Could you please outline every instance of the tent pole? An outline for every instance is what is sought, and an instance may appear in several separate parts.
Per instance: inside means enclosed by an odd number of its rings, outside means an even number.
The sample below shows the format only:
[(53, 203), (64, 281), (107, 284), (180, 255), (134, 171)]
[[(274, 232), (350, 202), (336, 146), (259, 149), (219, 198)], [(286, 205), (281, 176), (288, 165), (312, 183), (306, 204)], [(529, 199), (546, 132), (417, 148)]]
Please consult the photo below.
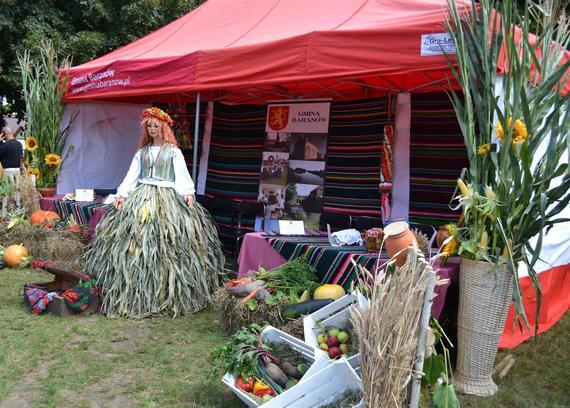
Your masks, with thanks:
[(200, 92), (197, 92), (196, 99), (196, 111), (195, 118), (194, 141), (193, 151), (192, 174), (192, 180), (197, 184), (197, 161), (198, 149), (199, 133), (200, 111)]

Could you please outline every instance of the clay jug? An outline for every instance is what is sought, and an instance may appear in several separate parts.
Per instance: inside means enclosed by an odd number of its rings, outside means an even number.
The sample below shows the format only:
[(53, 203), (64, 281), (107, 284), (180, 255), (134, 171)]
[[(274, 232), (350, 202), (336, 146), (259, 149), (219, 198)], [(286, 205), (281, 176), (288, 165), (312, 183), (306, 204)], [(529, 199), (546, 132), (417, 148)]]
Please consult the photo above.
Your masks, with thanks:
[(408, 251), (405, 249), (412, 245), (417, 246), (417, 242), (407, 223), (402, 221), (398, 221), (387, 225), (384, 229), (384, 233), (386, 250), (390, 258), (396, 255), (400, 251), (396, 258), (396, 266), (401, 267), (406, 261)]

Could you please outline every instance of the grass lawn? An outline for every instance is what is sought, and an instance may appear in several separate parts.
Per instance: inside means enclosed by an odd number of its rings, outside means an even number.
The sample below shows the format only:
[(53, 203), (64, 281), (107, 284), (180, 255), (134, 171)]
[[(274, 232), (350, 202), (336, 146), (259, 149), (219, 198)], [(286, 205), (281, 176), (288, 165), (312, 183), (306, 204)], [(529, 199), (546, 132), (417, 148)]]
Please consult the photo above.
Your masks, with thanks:
[[(136, 321), (119, 319), (110, 319), (98, 316), (60, 318), (48, 315), (33, 315), (24, 307), (20, 293), (23, 282), (50, 281), (50, 275), (30, 270), (5, 269), (0, 271), (0, 398), (0, 407), (62, 406), (85, 407), (220, 407), (229, 408), (242, 406), (238, 400), (218, 382), (208, 383), (203, 378), (203, 372), (208, 366), (208, 352), (223, 339), (216, 314), (209, 309), (193, 315), (175, 319), (159, 318)], [(484, 399), (460, 396), (462, 407), (570, 407), (570, 363), (566, 347), (570, 325), (570, 318), (566, 316), (556, 327), (533, 342), (523, 345), (512, 352), (516, 358), (515, 364), (508, 376), (499, 383), (500, 390), (496, 397)]]

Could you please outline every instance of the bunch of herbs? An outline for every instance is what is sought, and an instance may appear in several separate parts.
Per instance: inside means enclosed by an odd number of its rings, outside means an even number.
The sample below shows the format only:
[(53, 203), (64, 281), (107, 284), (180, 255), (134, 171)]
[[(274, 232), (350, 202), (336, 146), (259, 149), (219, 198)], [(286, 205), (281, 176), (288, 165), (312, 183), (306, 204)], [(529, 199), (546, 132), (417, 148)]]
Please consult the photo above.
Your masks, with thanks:
[(257, 373), (258, 359), (258, 355), (253, 348), (259, 347), (259, 335), (264, 327), (258, 324), (254, 323), (249, 326), (243, 328), (238, 331), (228, 340), (211, 351), (210, 358), (213, 364), (207, 374), (208, 378), (213, 379), (217, 378), (220, 372), (228, 372), (232, 373), (238, 377), (248, 377), (253, 376)]
[(264, 299), (265, 303), (269, 305), (277, 305), (281, 299), (286, 298), (289, 304), (299, 303), (304, 292), (307, 291), (307, 297), (311, 295), (315, 288), (319, 285), (315, 268), (309, 264), (305, 257), (301, 257), (290, 261), (273, 269), (267, 271), (262, 268), (260, 268), (257, 278), (265, 281), (265, 288), (272, 290), (272, 293)]

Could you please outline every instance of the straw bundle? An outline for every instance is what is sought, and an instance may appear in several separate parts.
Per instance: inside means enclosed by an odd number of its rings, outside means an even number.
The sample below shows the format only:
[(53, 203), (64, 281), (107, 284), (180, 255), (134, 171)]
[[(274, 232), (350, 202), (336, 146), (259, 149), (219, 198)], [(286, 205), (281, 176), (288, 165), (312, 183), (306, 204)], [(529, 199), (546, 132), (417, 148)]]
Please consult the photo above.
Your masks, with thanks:
[(20, 194), (21, 199), (22, 207), (27, 215), (31, 215), (35, 212), (40, 210), (40, 195), (36, 189), (35, 184), (32, 179), (29, 175), (21, 175), (19, 179), (17, 188)]
[[(220, 288), (215, 292), (213, 304), (219, 315), (219, 319), (226, 334), (230, 335), (235, 333), (236, 331), (253, 323), (262, 323), (266, 322), (271, 325), (280, 329), (287, 325), (288, 321), (282, 317), (280, 311), (282, 307), (288, 304), (283, 300), (277, 305), (269, 307), (263, 302), (259, 302), (255, 310), (251, 310), (248, 306), (242, 303), (242, 298), (238, 298), (228, 294), (224, 288)], [(289, 333), (299, 338), (298, 334), (303, 334), (302, 322), (300, 326), (300, 333), (293, 320), (288, 329), (293, 329), (297, 333)]]
[(430, 241), (429, 237), (418, 229), (412, 229), (412, 232), (414, 235), (418, 244), (418, 248), (421, 250), (424, 255), (429, 256), (430, 254)]
[(360, 355), (361, 376), (364, 388), (363, 399), (366, 407), (376, 407), (389, 406), (400, 407), (406, 404), (408, 385), (411, 381), (420, 332), (420, 320), (429, 276), (433, 271), (421, 256), (412, 248), (409, 253), (405, 264), (388, 277), (380, 274), (374, 277), (364, 268), (360, 268), (362, 284), (366, 286), (370, 295), (370, 307), (366, 309), (355, 308), (351, 318), (358, 341)]
[(13, 213), (22, 213), (29, 215), (40, 209), (39, 201), (40, 197), (30, 176), (17, 174), (18, 175), (8, 175), (4, 177), (0, 177), (0, 184), (3, 184), (0, 188), (0, 218), (6, 218)]
[(85, 251), (85, 247), (82, 243), (80, 237), (77, 233), (65, 230), (55, 230), (39, 224), (32, 225), (27, 223), (17, 225), (10, 229), (7, 228), (7, 224), (0, 224), (0, 245), (6, 246), (23, 243), (28, 249), (31, 256), (35, 259), (51, 259), (67, 266), (77, 271), (82, 271), (84, 266), (84, 261), (82, 258)]

